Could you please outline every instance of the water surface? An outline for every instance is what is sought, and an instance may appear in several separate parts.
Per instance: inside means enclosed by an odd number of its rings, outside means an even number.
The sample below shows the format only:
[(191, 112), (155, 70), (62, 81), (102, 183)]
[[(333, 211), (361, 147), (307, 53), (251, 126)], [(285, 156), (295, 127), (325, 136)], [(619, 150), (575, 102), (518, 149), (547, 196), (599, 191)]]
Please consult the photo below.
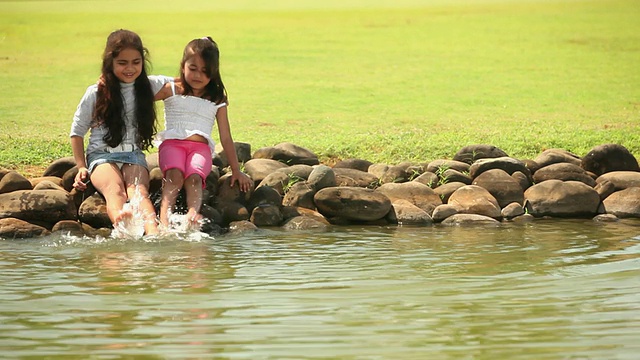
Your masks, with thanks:
[(0, 241), (0, 352), (2, 358), (118, 359), (123, 358), (170, 359), (637, 359), (640, 349), (640, 221), (598, 223), (588, 220), (554, 220), (489, 227), (339, 227), (327, 232), (291, 232), (274, 229), (238, 236), (226, 235), (215, 238), (176, 237), (148, 242), (107, 239), (78, 239), (56, 235), (40, 239)]

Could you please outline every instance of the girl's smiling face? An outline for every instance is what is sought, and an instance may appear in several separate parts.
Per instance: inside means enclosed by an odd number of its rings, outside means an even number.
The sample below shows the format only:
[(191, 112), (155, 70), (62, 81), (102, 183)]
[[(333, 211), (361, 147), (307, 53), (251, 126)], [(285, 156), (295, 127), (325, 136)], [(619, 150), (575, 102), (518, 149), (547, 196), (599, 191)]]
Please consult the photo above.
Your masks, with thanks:
[(133, 83), (142, 72), (143, 62), (142, 55), (138, 50), (131, 48), (125, 48), (113, 60), (113, 73), (122, 83)]

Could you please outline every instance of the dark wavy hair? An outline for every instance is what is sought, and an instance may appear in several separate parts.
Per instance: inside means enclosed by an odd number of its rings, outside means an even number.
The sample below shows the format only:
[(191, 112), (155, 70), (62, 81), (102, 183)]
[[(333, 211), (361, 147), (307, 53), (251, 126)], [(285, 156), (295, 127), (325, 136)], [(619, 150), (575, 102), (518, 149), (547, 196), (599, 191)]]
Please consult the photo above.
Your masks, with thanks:
[(143, 64), (141, 73), (135, 81), (134, 88), (135, 102), (136, 106), (135, 110), (137, 133), (136, 143), (141, 149), (146, 150), (152, 145), (152, 140), (157, 131), (155, 122), (156, 114), (154, 103), (154, 95), (147, 74), (147, 66), (150, 66), (148, 51), (143, 45), (140, 37), (132, 31), (120, 29), (111, 33), (108, 37), (103, 55), (101, 80), (98, 85), (97, 97), (95, 109), (93, 116), (93, 125), (103, 124), (108, 130), (103, 139), (111, 147), (117, 146), (122, 142), (126, 129), (124, 115), (124, 100), (122, 96), (120, 82), (114, 73), (113, 60), (125, 49), (133, 49), (139, 51), (142, 57)]
[(215, 41), (210, 36), (191, 40), (186, 46), (183, 52), (183, 57), (180, 66), (180, 77), (182, 85), (184, 89), (184, 95), (193, 95), (193, 90), (186, 81), (184, 73), (184, 67), (186, 62), (195, 56), (199, 56), (204, 60), (207, 74), (211, 80), (205, 88), (205, 93), (203, 97), (218, 104), (224, 102), (228, 102), (227, 93), (221, 78), (219, 66), (219, 58), (220, 56), (219, 49)]

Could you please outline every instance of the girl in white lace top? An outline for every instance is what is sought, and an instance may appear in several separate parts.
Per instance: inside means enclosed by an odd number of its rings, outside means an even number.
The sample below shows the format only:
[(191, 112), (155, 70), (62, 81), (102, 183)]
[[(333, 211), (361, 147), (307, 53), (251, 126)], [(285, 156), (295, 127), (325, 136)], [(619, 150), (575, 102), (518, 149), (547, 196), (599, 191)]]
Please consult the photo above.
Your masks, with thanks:
[(167, 84), (163, 88), (156, 96), (156, 100), (164, 100), (165, 110), (165, 130), (158, 134), (157, 138), (161, 143), (159, 147), (159, 164), (164, 176), (164, 181), (160, 211), (160, 222), (166, 229), (169, 224), (169, 216), (173, 210), (180, 190), (185, 187), (187, 206), (187, 220), (197, 228), (202, 217), (199, 213), (202, 202), (202, 191), (207, 175), (211, 172), (214, 143), (211, 134), (214, 126), (217, 121), (220, 140), (228, 159), (232, 171), (231, 186), (237, 183), (241, 191), (248, 192), (252, 186), (252, 180), (245, 174), (241, 172), (230, 129), (227, 113), (227, 95), (219, 72), (219, 50), (216, 43), (209, 37), (191, 40), (184, 49), (180, 70), (180, 82)]

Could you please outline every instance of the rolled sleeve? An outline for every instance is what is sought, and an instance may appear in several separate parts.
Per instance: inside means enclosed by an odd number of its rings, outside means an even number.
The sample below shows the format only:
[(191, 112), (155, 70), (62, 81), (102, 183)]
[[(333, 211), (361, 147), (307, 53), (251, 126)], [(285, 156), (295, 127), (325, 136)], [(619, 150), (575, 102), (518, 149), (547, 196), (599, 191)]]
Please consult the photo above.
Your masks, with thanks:
[(71, 126), (70, 137), (75, 136), (84, 137), (90, 127), (97, 96), (97, 85), (93, 85), (88, 87), (78, 106), (73, 118), (73, 121)]

